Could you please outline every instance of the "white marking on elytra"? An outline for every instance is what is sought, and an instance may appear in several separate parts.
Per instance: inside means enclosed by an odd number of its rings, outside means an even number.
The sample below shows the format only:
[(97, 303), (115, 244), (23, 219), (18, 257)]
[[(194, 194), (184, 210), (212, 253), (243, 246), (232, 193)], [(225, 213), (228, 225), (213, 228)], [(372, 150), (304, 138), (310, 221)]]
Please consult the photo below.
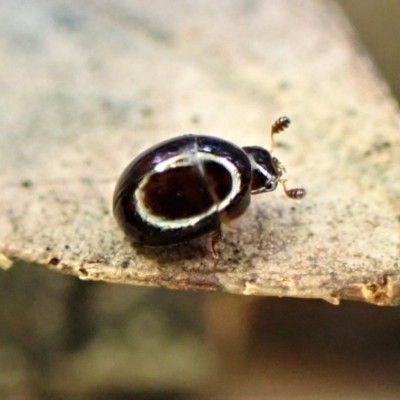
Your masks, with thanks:
[[(241, 184), (241, 179), (239, 171), (233, 163), (222, 157), (209, 153), (198, 151), (194, 152), (186, 152), (165, 160), (156, 166), (154, 170), (145, 175), (135, 191), (134, 198), (138, 214), (148, 223), (164, 230), (171, 230), (179, 228), (183, 228), (197, 224), (201, 220), (216, 212), (221, 212), (234, 198), (240, 190)], [(171, 169), (193, 165), (197, 165), (200, 173), (203, 177), (204, 175), (202, 164), (205, 161), (214, 161), (225, 167), (230, 174), (232, 179), (232, 184), (231, 191), (221, 203), (212, 205), (209, 209), (199, 215), (173, 220), (168, 220), (161, 216), (152, 214), (150, 210), (146, 208), (144, 201), (143, 189), (147, 184), (151, 177), (156, 174)]]

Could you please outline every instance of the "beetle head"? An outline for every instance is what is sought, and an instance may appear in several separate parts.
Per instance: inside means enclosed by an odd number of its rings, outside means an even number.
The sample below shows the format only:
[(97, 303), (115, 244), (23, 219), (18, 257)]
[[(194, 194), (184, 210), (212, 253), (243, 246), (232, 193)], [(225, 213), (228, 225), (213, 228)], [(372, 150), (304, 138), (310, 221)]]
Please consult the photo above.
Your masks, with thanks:
[(281, 178), (284, 171), (284, 168), (277, 158), (271, 156), (270, 152), (261, 147), (255, 146), (243, 147), (243, 149), (247, 154), (250, 160), (252, 169), (252, 185), (251, 190), (252, 194), (258, 194), (275, 190)]

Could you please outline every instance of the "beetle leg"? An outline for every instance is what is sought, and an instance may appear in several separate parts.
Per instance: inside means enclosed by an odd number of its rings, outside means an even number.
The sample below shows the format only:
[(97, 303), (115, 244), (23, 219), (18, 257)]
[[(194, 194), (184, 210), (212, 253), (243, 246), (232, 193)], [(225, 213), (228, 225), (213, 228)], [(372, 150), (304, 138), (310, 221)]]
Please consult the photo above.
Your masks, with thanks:
[(222, 231), (223, 230), (219, 229), (218, 230), (212, 233), (211, 235), (209, 244), (210, 248), (212, 254), (215, 259), (219, 259), (219, 256), (216, 250), (216, 246), (222, 241), (223, 237)]
[(271, 127), (271, 145), (270, 152), (272, 152), (275, 146), (274, 135), (278, 134), (279, 133), (288, 127), (290, 123), (291, 122), (289, 118), (285, 116), (278, 118)]

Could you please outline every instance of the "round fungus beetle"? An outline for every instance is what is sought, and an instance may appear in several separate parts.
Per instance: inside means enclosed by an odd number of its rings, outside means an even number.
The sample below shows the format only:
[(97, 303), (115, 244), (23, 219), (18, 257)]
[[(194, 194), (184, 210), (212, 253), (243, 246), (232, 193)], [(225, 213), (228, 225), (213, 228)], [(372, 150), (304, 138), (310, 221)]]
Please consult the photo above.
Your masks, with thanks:
[(215, 246), (222, 236), (221, 225), (229, 223), (242, 215), (249, 206), (251, 195), (273, 191), (280, 182), (286, 195), (293, 199), (302, 199), (306, 193), (302, 188), (288, 189), (282, 176), (285, 171), (283, 166), (271, 153), (274, 143), (274, 135), (288, 127), (290, 120), (286, 117), (281, 117), (271, 127), (271, 151), (257, 146), (240, 147), (222, 139), (214, 137), (188, 134), (165, 141), (152, 147), (135, 158), (126, 168), (119, 179), (114, 192), (113, 209), (116, 220), (123, 231), (137, 242), (149, 246), (162, 246), (185, 242), (206, 235), (210, 236), (212, 254), (217, 257)]

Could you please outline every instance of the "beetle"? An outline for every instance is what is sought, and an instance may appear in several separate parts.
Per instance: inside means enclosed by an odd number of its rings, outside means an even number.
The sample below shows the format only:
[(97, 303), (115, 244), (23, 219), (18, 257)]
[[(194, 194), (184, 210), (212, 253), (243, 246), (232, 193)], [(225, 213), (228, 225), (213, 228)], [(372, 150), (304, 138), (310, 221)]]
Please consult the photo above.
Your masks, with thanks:
[(242, 215), (249, 206), (251, 195), (274, 191), (280, 182), (288, 198), (301, 199), (307, 192), (302, 188), (288, 189), (282, 176), (285, 171), (284, 167), (271, 153), (274, 146), (274, 136), (288, 127), (290, 123), (289, 117), (279, 117), (271, 127), (271, 150), (256, 146), (241, 147), (217, 137), (189, 134), (170, 139), (153, 146), (139, 155), (125, 168), (116, 185), (113, 200), (113, 211), (117, 222), (126, 235), (142, 245), (151, 246), (165, 246), (189, 241), (209, 234), (212, 254), (217, 258), (216, 247), (222, 236), (221, 224), (228, 224)]

